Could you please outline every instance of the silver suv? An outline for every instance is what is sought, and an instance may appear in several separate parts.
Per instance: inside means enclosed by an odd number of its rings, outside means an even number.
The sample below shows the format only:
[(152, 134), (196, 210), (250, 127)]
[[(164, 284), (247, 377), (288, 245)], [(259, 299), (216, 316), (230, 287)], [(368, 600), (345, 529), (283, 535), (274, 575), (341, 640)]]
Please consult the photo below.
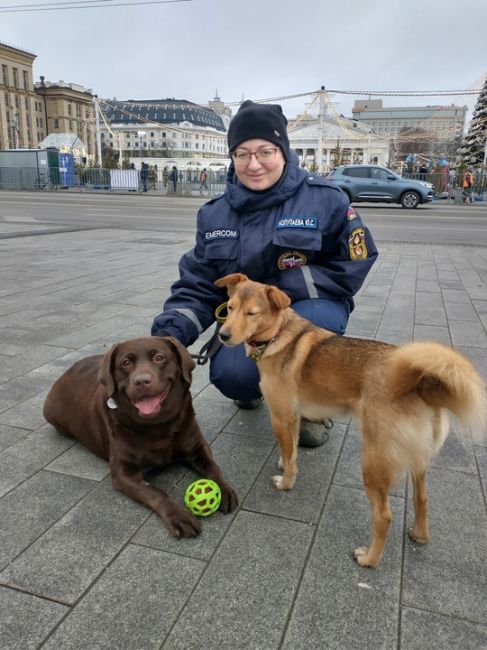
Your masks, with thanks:
[(400, 203), (403, 208), (413, 209), (419, 205), (433, 200), (434, 188), (432, 184), (424, 181), (403, 178), (387, 168), (376, 165), (342, 165), (334, 169), (326, 178), (340, 188), (349, 196), (350, 202), (377, 202)]

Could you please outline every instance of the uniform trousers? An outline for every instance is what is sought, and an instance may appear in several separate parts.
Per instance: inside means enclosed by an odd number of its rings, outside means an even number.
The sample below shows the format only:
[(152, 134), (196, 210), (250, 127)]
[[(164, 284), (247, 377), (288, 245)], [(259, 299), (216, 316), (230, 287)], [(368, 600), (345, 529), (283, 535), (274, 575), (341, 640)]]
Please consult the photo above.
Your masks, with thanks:
[[(244, 344), (233, 347), (221, 346), (214, 356), (210, 359), (210, 380), (223, 395), (234, 400), (249, 401), (260, 397), (259, 380), (259, 374), (256, 362), (246, 356)], [(294, 302), (291, 307), (296, 313), (318, 326), (329, 330), (341, 335), (345, 332), (350, 312), (350, 307), (348, 301), (342, 300), (320, 299), (319, 298)]]

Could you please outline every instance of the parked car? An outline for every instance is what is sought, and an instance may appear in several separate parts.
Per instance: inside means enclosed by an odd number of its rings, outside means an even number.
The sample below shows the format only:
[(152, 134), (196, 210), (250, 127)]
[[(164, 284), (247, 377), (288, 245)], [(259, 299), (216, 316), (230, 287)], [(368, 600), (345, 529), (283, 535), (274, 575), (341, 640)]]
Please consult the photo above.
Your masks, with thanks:
[(347, 193), (351, 202), (375, 202), (400, 203), (403, 208), (414, 209), (419, 205), (432, 201), (434, 194), (434, 187), (430, 182), (403, 178), (394, 172), (384, 167), (376, 165), (342, 165), (335, 168), (326, 178)]

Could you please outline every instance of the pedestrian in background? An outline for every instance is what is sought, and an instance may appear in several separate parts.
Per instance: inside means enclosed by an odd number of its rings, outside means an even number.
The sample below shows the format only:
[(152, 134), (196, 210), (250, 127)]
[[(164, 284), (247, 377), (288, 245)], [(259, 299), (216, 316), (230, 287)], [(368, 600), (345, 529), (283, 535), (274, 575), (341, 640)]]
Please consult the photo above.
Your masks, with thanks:
[[(231, 273), (241, 272), (253, 280), (277, 286), (290, 296), (294, 311), (319, 326), (340, 334), (345, 332), (355, 295), (378, 255), (373, 238), (358, 214), (350, 205), (346, 194), (318, 175), (310, 174), (300, 168), (298, 157), (290, 148), (286, 129), (287, 121), (280, 106), (244, 101), (231, 122), (227, 134), (231, 163), (224, 193), (203, 205), (198, 212), (195, 247), (184, 255), (179, 262), (180, 278), (172, 286), (162, 312), (153, 320), (152, 335), (173, 336), (185, 346), (191, 345), (215, 320), (215, 310), (227, 300), (227, 292), (214, 286), (215, 280)], [(244, 409), (255, 408), (261, 403), (257, 363), (246, 356), (244, 345), (233, 347), (220, 347), (210, 359), (210, 381), (227, 397)], [(303, 420), (299, 443), (308, 446), (322, 445), (326, 438), (324, 427), (316, 429)]]
[(465, 173), (463, 177), (463, 202), (469, 203), (473, 203), (473, 192), (474, 178), (473, 169), (469, 168)]
[(208, 175), (206, 168), (205, 168), (201, 171), (199, 180), (200, 184), (199, 189), (200, 195), (203, 195), (203, 191), (207, 192), (208, 191), (208, 187), (207, 183)]
[(148, 164), (144, 162), (142, 162), (141, 166), (141, 170), (140, 174), (141, 184), (143, 192), (147, 192), (148, 190), (147, 181), (148, 183)]
[(419, 179), (424, 181), (425, 179), (426, 181), (426, 176), (428, 172), (428, 168), (425, 163), (422, 163), (419, 168)]
[(157, 165), (153, 165), (155, 166), (149, 166), (148, 173), (148, 178), (149, 188), (153, 190), (156, 190), (157, 175)]
[(178, 171), (176, 166), (173, 166), (169, 175), (169, 179), (172, 184), (172, 188), (174, 193), (176, 193), (177, 189), (178, 177)]

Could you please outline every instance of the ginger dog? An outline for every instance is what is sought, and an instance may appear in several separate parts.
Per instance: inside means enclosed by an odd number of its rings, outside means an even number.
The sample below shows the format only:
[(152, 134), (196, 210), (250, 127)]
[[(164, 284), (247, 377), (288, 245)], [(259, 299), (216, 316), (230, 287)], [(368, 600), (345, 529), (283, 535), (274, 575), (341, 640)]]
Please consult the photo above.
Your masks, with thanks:
[(398, 347), (384, 342), (341, 336), (320, 328), (299, 316), (291, 309), (289, 297), (278, 288), (251, 281), (244, 274), (236, 273), (217, 280), (215, 285), (228, 288), (228, 319), (220, 329), (220, 340), (229, 347), (245, 342), (247, 355), (256, 359), (261, 377), (260, 386), (271, 416), (272, 425), (280, 450), (279, 466), (284, 473), (273, 477), (274, 486), (281, 490), (292, 489), (297, 473), (297, 449), (300, 418), (319, 420), (352, 414), (360, 421), (363, 437), (362, 469), (365, 488), (372, 508), (373, 529), (370, 544), (356, 549), (354, 554), (359, 566), (375, 567), (380, 563), (392, 517), (387, 493), (398, 472), (410, 472), (413, 487), (414, 523), (408, 534), (417, 543), (426, 543), (429, 539), (425, 482), (426, 469), (445, 441), (449, 428), (448, 410), (457, 416), (464, 436), (470, 434), (481, 440), (485, 433), (487, 401), (484, 382), (468, 359), (452, 349), (435, 342), (420, 342)]

